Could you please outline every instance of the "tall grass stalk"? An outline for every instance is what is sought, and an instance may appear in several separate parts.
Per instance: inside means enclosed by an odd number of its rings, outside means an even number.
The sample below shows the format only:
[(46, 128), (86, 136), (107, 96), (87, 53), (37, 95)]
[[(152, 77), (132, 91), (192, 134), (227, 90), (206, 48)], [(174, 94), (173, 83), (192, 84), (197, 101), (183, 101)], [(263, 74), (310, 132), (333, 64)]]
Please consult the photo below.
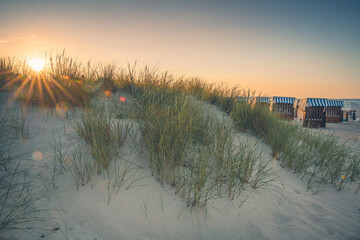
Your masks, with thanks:
[(78, 147), (76, 148), (72, 154), (71, 162), (67, 164), (74, 181), (76, 185), (78, 191), (80, 186), (85, 186), (85, 184), (92, 180), (94, 173), (94, 163), (90, 156), (89, 156), (85, 146), (84, 145), (80, 143)]
[(2, 114), (0, 114), (0, 163), (0, 169), (4, 169), (5, 171), (8, 169), (8, 165), (11, 164), (12, 160), (14, 159), (13, 152), (15, 148), (15, 144), (14, 141), (12, 133), (11, 135), (12, 116), (11, 118), (9, 111), (8, 113), (7, 111)]
[(54, 139), (52, 143), (49, 143), (50, 147), (53, 151), (53, 155), (49, 157), (53, 158), (53, 168), (54, 178), (56, 174), (62, 174), (66, 168), (65, 160), (69, 158), (69, 147), (73, 144), (69, 143), (65, 147), (60, 133), (58, 132), (53, 131), (53, 133)]
[(23, 141), (29, 138), (30, 135), (29, 130), (30, 113), (30, 109), (29, 108), (25, 106), (21, 106), (12, 116), (11, 123), (10, 127), (13, 129), (18, 137), (22, 138)]
[(31, 231), (32, 229), (31, 222), (44, 220), (36, 214), (40, 211), (35, 206), (40, 198), (41, 197), (33, 198), (31, 182), (27, 178), (26, 170), (20, 170), (20, 163), (17, 162), (19, 155), (13, 155), (13, 151), (16, 146), (15, 145), (12, 126), (12, 116), (7, 112), (1, 111), (0, 118), (1, 122), (0, 127), (0, 202), (0, 235), (1, 235), (14, 230)]

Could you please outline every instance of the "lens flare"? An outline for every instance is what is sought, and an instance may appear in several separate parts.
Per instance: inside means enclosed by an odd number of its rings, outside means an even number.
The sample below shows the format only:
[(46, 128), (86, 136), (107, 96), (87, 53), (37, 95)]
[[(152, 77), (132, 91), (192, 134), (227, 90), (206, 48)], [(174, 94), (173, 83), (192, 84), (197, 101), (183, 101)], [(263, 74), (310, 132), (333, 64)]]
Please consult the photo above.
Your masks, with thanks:
[(67, 104), (64, 102), (62, 101), (56, 104), (56, 112), (61, 116), (63, 116), (68, 110)]
[(106, 97), (111, 97), (112, 95), (113, 94), (109, 91), (107, 89), (104, 93)]
[(26, 60), (27, 64), (31, 67), (31, 69), (37, 72), (40, 72), (45, 66), (45, 60), (40, 58), (31, 58)]
[(43, 155), (42, 152), (38, 151), (34, 151), (32, 154), (32, 159), (36, 161), (40, 161), (43, 159)]

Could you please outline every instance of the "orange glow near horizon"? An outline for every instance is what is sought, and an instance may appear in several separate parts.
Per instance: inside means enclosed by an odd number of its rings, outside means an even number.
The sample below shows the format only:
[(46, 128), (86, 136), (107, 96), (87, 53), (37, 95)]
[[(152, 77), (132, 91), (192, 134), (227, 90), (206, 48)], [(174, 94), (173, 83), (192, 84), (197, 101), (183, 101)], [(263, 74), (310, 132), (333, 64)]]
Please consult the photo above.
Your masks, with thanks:
[[(139, 68), (146, 66), (154, 67), (160, 71), (168, 71), (178, 76), (197, 77), (209, 82), (218, 84), (222, 82), (229, 86), (239, 86), (244, 89), (250, 88), (258, 93), (269, 95), (290, 96), (299, 98), (310, 97), (343, 98), (360, 98), (360, 71), (357, 66), (360, 62), (359, 57), (350, 52), (345, 54), (340, 51), (321, 49), (319, 43), (306, 45), (290, 41), (286, 42), (281, 36), (274, 36), (267, 38), (272, 45), (268, 45), (266, 41), (251, 45), (252, 42), (262, 38), (261, 34), (257, 35), (249, 30), (243, 30), (244, 36), (235, 32), (230, 36), (223, 35), (219, 37), (214, 30), (199, 33), (190, 29), (179, 29), (179, 33), (174, 33), (164, 38), (159, 38), (161, 30), (154, 28), (158, 35), (148, 36), (141, 26), (134, 25), (132, 30), (125, 26), (122, 34), (112, 33), (112, 39), (100, 40), (103, 42), (89, 42), (87, 31), (72, 32), (71, 28), (67, 30), (72, 36), (73, 43), (69, 43), (65, 33), (51, 34), (44, 31), (38, 34), (37, 42), (26, 40), (16, 39), (11, 42), (0, 45), (5, 47), (0, 50), (0, 55), (11, 56), (21, 59), (29, 59), (33, 56), (53, 55), (65, 48), (68, 55), (85, 66), (88, 60), (97, 63), (113, 63), (120, 67), (126, 67), (128, 63), (132, 64), (136, 61)], [(34, 60), (34, 64), (28, 64), (36, 71), (42, 71), (42, 65), (45, 61)], [(180, 33), (186, 36), (196, 36), (190, 41), (182, 37)], [(126, 33), (127, 37), (125, 41), (122, 35)], [(52, 43), (58, 41), (57, 48)], [(107, 28), (102, 29), (107, 34)]]
[[(278, 61), (276, 63), (269, 61), (272, 59), (253, 59), (245, 62), (241, 60), (236, 59), (231, 63), (224, 67), (215, 61), (206, 61), (205, 57), (198, 57), (196, 63), (190, 66), (190, 63), (183, 61), (178, 56), (175, 61), (170, 58), (166, 57), (168, 61), (155, 64), (155, 60), (151, 58), (147, 59), (145, 54), (135, 65), (140, 69), (147, 65), (151, 68), (156, 68), (159, 72), (164, 71), (168, 71), (176, 76), (193, 77), (197, 77), (207, 82), (217, 84), (223, 83), (226, 87), (233, 87), (237, 86), (242, 89), (254, 91), (258, 94), (269, 96), (278, 96), (302, 98), (311, 97), (328, 98), (351, 99), (360, 98), (360, 82), (357, 77), (357, 72), (351, 71), (346, 68), (345, 64), (340, 61), (336, 62), (327, 62), (323, 59), (310, 60), (316, 57), (310, 54), (311, 58), (296, 59), (296, 62), (286, 61), (290, 57), (282, 56), (282, 60), (277, 54)], [(39, 58), (24, 57), (24, 58), (35, 74), (44, 73), (44, 67), (47, 60)], [(128, 63), (133, 64), (135, 57), (130, 60), (120, 60), (116, 61), (110, 55), (107, 62), (105, 57), (93, 62), (95, 65), (108, 62), (112, 62), (119, 67), (124, 67)], [(85, 67), (88, 59), (92, 60), (96, 57), (81, 56), (77, 59), (73, 59)], [(38, 83), (39, 86), (42, 85), (45, 91), (52, 92), (46, 85)], [(82, 85), (82, 80), (73, 79), (80, 85)], [(107, 97), (111, 96), (111, 92), (103, 92)], [(29, 53), (29, 56), (39, 55), (39, 51), (33, 54)], [(67, 55), (72, 58), (75, 51)], [(62, 78), (69, 80), (69, 76), (66, 75)], [(316, 60), (318, 64), (315, 69), (310, 66), (316, 65)], [(93, 55), (100, 54), (100, 52), (94, 52)], [(25, 85), (31, 82), (27, 79)], [(349, 71), (341, 72), (345, 69)], [(31, 84), (32, 89), (35, 85)], [(90, 89), (94, 86), (88, 86)], [(45, 49), (42, 54), (46, 53)], [(338, 65), (342, 67), (336, 67)]]

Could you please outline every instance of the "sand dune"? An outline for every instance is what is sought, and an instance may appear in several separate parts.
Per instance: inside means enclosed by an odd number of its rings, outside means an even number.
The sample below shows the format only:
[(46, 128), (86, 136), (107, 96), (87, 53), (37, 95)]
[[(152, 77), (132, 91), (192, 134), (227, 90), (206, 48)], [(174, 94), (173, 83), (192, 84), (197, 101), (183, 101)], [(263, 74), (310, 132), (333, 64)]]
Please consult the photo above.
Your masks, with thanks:
[[(49, 143), (54, 142), (54, 134), (62, 140), (64, 148), (68, 146), (71, 152), (77, 143), (77, 136), (73, 127), (74, 121), (50, 112), (50, 110), (42, 112), (35, 106), (31, 111), (29, 124), (30, 138), (24, 141), (19, 140), (16, 153), (25, 153), (25, 160), (21, 160), (21, 168), (28, 168), (29, 177), (34, 177), (33, 183), (34, 193), (45, 197), (36, 205), (45, 211), (38, 213), (47, 220), (32, 223), (33, 239), (136, 239), (140, 240), (151, 239), (155, 240), (166, 239), (360, 239), (360, 194), (355, 194), (353, 188), (339, 192), (330, 185), (324, 185), (320, 193), (307, 192), (304, 183), (290, 171), (281, 168), (276, 160), (271, 162), (272, 174), (277, 177), (271, 184), (259, 189), (248, 188), (232, 202), (227, 198), (214, 199), (208, 205), (207, 209), (188, 209), (184, 200), (177, 196), (169, 186), (161, 186), (144, 164), (137, 171), (139, 181), (127, 190), (121, 188), (117, 195), (113, 194), (108, 205), (107, 181), (103, 178), (99, 177), (77, 190), (69, 173), (58, 175), (55, 180), (54, 185), (36, 177), (38, 173), (42, 173), (43, 178), (51, 179), (52, 158), (53, 150)], [(330, 132), (349, 144), (355, 149), (359, 150), (360, 130), (360, 123), (343, 123), (339, 124), (329, 124), (327, 129), (318, 131)], [(122, 150), (123, 158), (141, 164), (144, 156), (138, 154), (129, 139)], [(28, 239), (30, 235), (21, 231), (8, 232), (5, 239)], [(266, 158), (271, 159), (271, 149), (262, 142), (258, 147), (263, 149)], [(258, 138), (242, 133), (237, 134), (251, 142), (257, 142)], [(42, 153), (42, 159), (33, 160), (32, 155), (36, 150)], [(220, 114), (214, 110), (214, 114)]]

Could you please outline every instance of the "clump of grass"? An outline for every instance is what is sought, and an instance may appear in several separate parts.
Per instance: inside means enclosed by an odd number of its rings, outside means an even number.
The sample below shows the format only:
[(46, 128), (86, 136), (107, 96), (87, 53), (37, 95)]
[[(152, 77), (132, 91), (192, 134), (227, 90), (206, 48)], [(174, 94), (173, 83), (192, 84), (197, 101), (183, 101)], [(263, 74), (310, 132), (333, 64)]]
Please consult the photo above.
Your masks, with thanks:
[(94, 178), (96, 173), (105, 179), (107, 186), (107, 200), (109, 205), (112, 195), (117, 195), (121, 187), (128, 191), (134, 184), (142, 179), (142, 174), (134, 164), (124, 160), (120, 155), (120, 149), (126, 141), (128, 125), (123, 123), (116, 118), (119, 105), (115, 102), (108, 98), (106, 99), (98, 99), (88, 105), (86, 109), (80, 109), (80, 114), (74, 117), (75, 125), (75, 130), (82, 139), (79, 141), (66, 146), (62, 143), (61, 136), (54, 133), (54, 143), (50, 144), (54, 152), (53, 161), (54, 159), (53, 184), (55, 184), (55, 176), (59, 173), (65, 173), (65, 170), (70, 173), (74, 181), (77, 191), (82, 186), (88, 183)]
[(71, 79), (80, 79), (83, 72), (82, 65), (81, 63), (75, 60), (71, 57), (67, 55), (65, 49), (63, 49), (63, 51), (54, 55), (51, 54), (49, 57), (49, 70), (48, 70), (53, 78), (55, 78), (61, 76), (68, 76), (70, 80)]
[(78, 133), (85, 141), (88, 145), (92, 156), (95, 161), (96, 168), (98, 173), (100, 173), (102, 169), (108, 169), (111, 162), (117, 154), (117, 148), (122, 145), (125, 140), (125, 134), (121, 130), (118, 125), (113, 123), (114, 117), (112, 112), (106, 107), (105, 103), (101, 103), (100, 101), (91, 103), (85, 110), (81, 112), (80, 119), (76, 120), (76, 124), (75, 128)]
[(254, 189), (261, 188), (267, 188), (271, 182), (275, 180), (276, 178), (277, 177), (272, 174), (274, 174), (269, 165), (271, 162), (271, 160), (267, 160), (269, 161), (259, 161), (257, 164), (257, 168), (254, 174), (253, 173), (253, 177), (251, 180), (251, 185)]
[(237, 87), (229, 88), (222, 84), (218, 85), (214, 84), (208, 84), (201, 80), (196, 78), (192, 78), (185, 82), (182, 90), (194, 96), (199, 99), (204, 100), (211, 104), (217, 105), (221, 110), (229, 114), (230, 114), (236, 102), (236, 98), (243, 95), (247, 95), (246, 91), (242, 90)]
[(314, 158), (315, 150), (313, 146), (306, 144), (305, 139), (309, 138), (311, 137), (310, 133), (304, 131), (300, 131), (294, 134), (303, 133), (303, 141), (299, 141), (301, 135), (295, 135), (288, 139), (287, 143), (282, 150), (280, 154), (280, 165), (289, 169), (293, 169), (294, 173), (298, 174), (298, 175), (302, 173), (311, 166)]
[(347, 166), (346, 172), (349, 174), (344, 177), (349, 181), (354, 182), (355, 180), (360, 178), (360, 158), (358, 155), (354, 154), (352, 154), (351, 158)]
[(6, 58), (2, 57), (0, 59), (0, 72), (1, 74), (6, 73), (8, 73), (12, 72), (14, 65), (14, 60), (15, 62), (14, 58), (9, 58), (11, 57)]
[(231, 116), (237, 128), (242, 131), (245, 131), (252, 128), (252, 124), (251, 123), (253, 115), (252, 114), (252, 109), (251, 105), (246, 102), (237, 102), (234, 106), (231, 113)]
[[(227, 194), (231, 199), (243, 189), (245, 185), (251, 182), (255, 171), (254, 167), (261, 156), (256, 154), (254, 149), (248, 144), (238, 142), (231, 124), (227, 124), (211, 116), (198, 100), (189, 95), (190, 90), (185, 88), (186, 85), (182, 79), (175, 81), (171, 75), (160, 75), (145, 68), (145, 72), (136, 73), (132, 72), (127, 77), (125, 85), (134, 98), (135, 109), (140, 128), (142, 139), (146, 145), (149, 158), (149, 166), (155, 175), (162, 184), (168, 184), (174, 188), (176, 193), (186, 199), (187, 205), (191, 207), (206, 206), (209, 200), (222, 195)], [(221, 97), (215, 101), (220, 102), (226, 98)], [(259, 175), (266, 168), (260, 168)], [(212, 95), (206, 95), (208, 101)], [(258, 183), (263, 179), (257, 178)], [(224, 101), (224, 106), (229, 102)]]
[(57, 175), (59, 174), (63, 174), (67, 168), (67, 163), (66, 163), (69, 158), (69, 149), (71, 145), (71, 143), (66, 146), (64, 146), (64, 144), (62, 140), (61, 135), (58, 131), (56, 134), (54, 130), (53, 133), (54, 138), (53, 142), (49, 143), (50, 147), (53, 151), (53, 154), (49, 157), (53, 160), (52, 173), (52, 185), (55, 190), (57, 187), (55, 181)]
[(256, 104), (252, 107), (251, 126), (252, 130), (254, 130), (259, 138), (269, 138), (270, 137), (269, 132), (272, 128), (271, 124), (274, 122), (275, 118), (276, 117), (272, 114), (267, 106), (262, 104)]
[(355, 173), (358, 169), (356, 171), (356, 159), (350, 149), (343, 144), (339, 144), (334, 136), (315, 136), (310, 143), (316, 147), (317, 153), (315, 156), (314, 168), (317, 169), (317, 175), (320, 175), (322, 179), (323, 179), (336, 187), (340, 190), (342, 189), (345, 182), (346, 177), (350, 175), (354, 171), (349, 170), (348, 166), (353, 165), (355, 168)]
[(113, 64), (107, 64), (109, 65), (102, 66), (99, 78), (100, 82), (101, 80), (103, 84), (103, 89), (107, 91), (113, 92), (115, 91), (115, 87), (114, 83), (116, 76), (116, 66)]
[(268, 127), (269, 128), (266, 135), (266, 139), (272, 149), (273, 153), (273, 156), (277, 157), (276, 156), (279, 152), (283, 152), (285, 148), (289, 141), (291, 141), (291, 138), (295, 138), (298, 137), (299, 133), (300, 133), (298, 127), (293, 125), (292, 123), (285, 122), (281, 120), (276, 118), (273, 114), (272, 116), (273, 117), (270, 121), (270, 123)]
[(306, 129), (302, 129), (288, 123), (277, 120), (276, 127), (269, 132), (270, 145), (280, 153), (281, 166), (292, 169), (298, 175), (303, 174), (302, 179), (305, 180), (308, 190), (314, 189), (317, 192), (323, 183), (329, 183), (335, 186), (338, 190), (342, 190), (346, 184), (358, 179), (359, 169), (358, 171), (359, 160), (353, 152), (346, 146), (338, 143), (335, 137), (331, 136), (323, 136), (310, 132)]
[(94, 162), (88, 154), (84, 145), (80, 143), (80, 147), (79, 145), (72, 154), (72, 161), (68, 163), (68, 168), (70, 171), (74, 181), (76, 185), (78, 191), (80, 186), (85, 186), (85, 184), (92, 180), (94, 173)]
[(145, 142), (148, 147), (150, 155), (150, 166), (159, 176), (160, 182), (164, 183), (166, 182), (171, 185), (175, 185), (176, 176), (175, 172), (178, 167), (183, 165), (184, 159), (184, 152), (187, 146), (197, 139), (200, 139), (194, 134), (202, 134), (199, 125), (201, 122), (201, 109), (197, 106), (191, 103), (188, 98), (182, 95), (174, 96), (165, 92), (164, 93), (158, 92), (148, 92), (154, 96), (149, 96), (149, 103), (143, 105), (144, 109), (139, 118), (145, 121), (141, 126), (141, 131)]
[(227, 125), (223, 126), (219, 125), (214, 127), (213, 138), (214, 140), (207, 150), (208, 151), (213, 154), (215, 164), (216, 178), (219, 184), (217, 188), (222, 189), (225, 185), (225, 193), (228, 194), (229, 198), (233, 199), (235, 195), (243, 190), (245, 184), (250, 183), (250, 180), (254, 171), (254, 167), (257, 161), (258, 161), (263, 157), (260, 155), (256, 155), (255, 147), (237, 138), (231, 125)]

